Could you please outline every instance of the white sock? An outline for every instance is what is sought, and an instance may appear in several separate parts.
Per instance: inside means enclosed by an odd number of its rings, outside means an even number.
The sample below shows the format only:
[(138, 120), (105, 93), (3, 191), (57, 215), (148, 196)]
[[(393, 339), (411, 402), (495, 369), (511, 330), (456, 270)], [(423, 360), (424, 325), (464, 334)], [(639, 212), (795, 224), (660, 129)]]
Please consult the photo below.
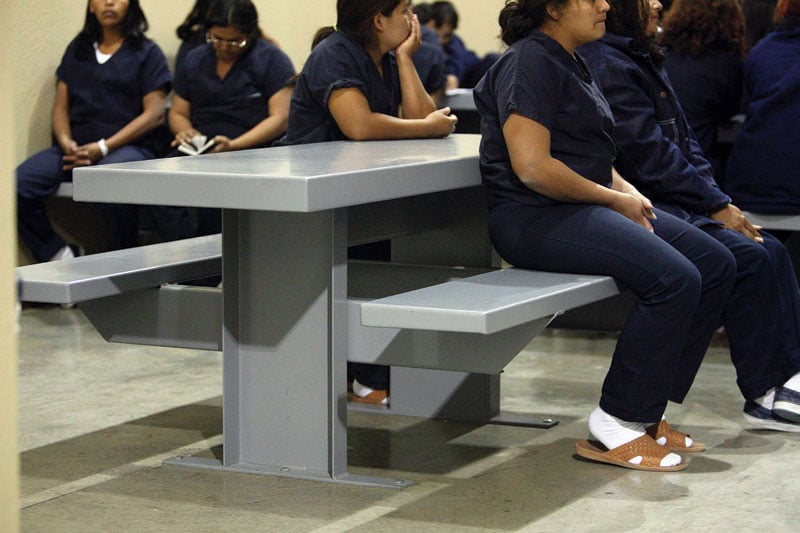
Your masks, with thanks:
[(800, 392), (800, 373), (797, 373), (783, 384), (783, 387), (790, 389), (797, 392)]
[[(609, 450), (619, 447), (640, 437), (645, 434), (645, 426), (641, 423), (624, 421), (606, 412), (598, 406), (591, 414), (589, 418), (589, 429), (592, 435), (600, 441)], [(661, 466), (675, 466), (681, 463), (680, 456), (670, 453), (661, 460)], [(643, 459), (640, 455), (628, 460), (632, 464), (641, 464)]]
[(591, 414), (588, 421), (590, 433), (610, 450), (618, 447), (636, 439), (645, 434), (645, 429), (643, 423), (628, 422), (620, 419), (609, 414), (598, 406)]
[(754, 400), (757, 404), (767, 409), (772, 410), (774, 404), (775, 392), (775, 388), (772, 388), (764, 395)]
[(375, 390), (360, 383), (354, 379), (353, 382), (353, 393), (362, 398), (367, 396)]
[(55, 261), (63, 259), (74, 258), (74, 254), (72, 250), (69, 246), (63, 246), (49, 261)]

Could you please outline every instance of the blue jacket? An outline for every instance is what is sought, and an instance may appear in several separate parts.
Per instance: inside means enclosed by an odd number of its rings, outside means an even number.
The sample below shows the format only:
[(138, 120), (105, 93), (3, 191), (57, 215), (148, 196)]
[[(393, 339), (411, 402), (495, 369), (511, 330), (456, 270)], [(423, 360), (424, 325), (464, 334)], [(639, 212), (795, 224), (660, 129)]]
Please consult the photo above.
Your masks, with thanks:
[(582, 46), (579, 50), (612, 109), (615, 122), (614, 138), (619, 151), (615, 166), (620, 173), (660, 208), (696, 225), (715, 223), (707, 215), (726, 206), (731, 200), (716, 184), (711, 165), (704, 156), (690, 128), (672, 87), (663, 69), (656, 66), (649, 55), (631, 50), (631, 39), (609, 34), (602, 39)]
[(709, 53), (697, 56), (669, 51), (664, 66), (681, 105), (704, 153), (708, 155), (715, 144), (719, 127), (729, 122), (731, 117), (740, 112), (743, 87), (743, 61), (741, 57), (726, 53)]
[(788, 28), (771, 32), (752, 49), (745, 62), (745, 82), (750, 98), (743, 127), (734, 144), (728, 164), (727, 185), (729, 191), (739, 206), (756, 212), (782, 214), (800, 214), (800, 28)]

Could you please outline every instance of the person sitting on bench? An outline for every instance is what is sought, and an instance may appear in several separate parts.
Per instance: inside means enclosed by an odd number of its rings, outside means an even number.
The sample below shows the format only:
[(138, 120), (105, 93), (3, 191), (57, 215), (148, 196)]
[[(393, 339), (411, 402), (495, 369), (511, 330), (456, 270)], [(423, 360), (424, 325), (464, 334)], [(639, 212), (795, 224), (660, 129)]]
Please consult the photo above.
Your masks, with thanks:
[(613, 138), (620, 151), (617, 168), (625, 175), (660, 208), (688, 222), (728, 249), (736, 261), (736, 280), (730, 298), (722, 304), (722, 323), (725, 327), (740, 390), (745, 400), (743, 414), (748, 427), (800, 433), (800, 290), (788, 251), (775, 237), (752, 225), (715, 182), (711, 166), (700, 149), (663, 67), (663, 51), (653, 40), (658, 30), (655, 22), (660, 6), (659, 0), (615, 0), (607, 16), (608, 32), (604, 38), (580, 48), (594, 77), (610, 104), (615, 122)]
[[(362, 140), (444, 137), (453, 132), (457, 121), (448, 108), (438, 110), (419, 79), (412, 57), (420, 45), (420, 27), (416, 16), (411, 14), (411, 0), (337, 0), (337, 26), (320, 29), (314, 39), (316, 44), (297, 80), (291, 103), (287, 133), (280, 144), (300, 144), (347, 139)], [(388, 368), (371, 365), (353, 365), (353, 400), (384, 405), (388, 403)]]
[(521, 0), (508, 2), (500, 16), (503, 41), (510, 46), (475, 88), (475, 103), (482, 118), (481, 173), (488, 192), (490, 237), (498, 253), (515, 267), (558, 272), (610, 276), (639, 299), (621, 331), (603, 387), (599, 405), (588, 418), (589, 431), (598, 441), (586, 440), (576, 443), (578, 456), (633, 469), (664, 471), (683, 470), (687, 465), (676, 452), (702, 451), (705, 446), (669, 426), (663, 417), (668, 401), (683, 402), (703, 358), (733, 284), (734, 260), (726, 248), (697, 228), (657, 208), (614, 169), (617, 153), (612, 136), (614, 124), (610, 109), (576, 50), (582, 44), (603, 37), (608, 2), (577, 0)]
[[(43, 200), (56, 192), (62, 181), (71, 181), (71, 170), (76, 167), (151, 159), (156, 156), (148, 134), (163, 123), (166, 97), (171, 85), (171, 77), (164, 54), (156, 44), (144, 36), (148, 25), (138, 0), (120, 1), (88, 0), (84, 28), (67, 48), (57, 72), (58, 78), (53, 113), (53, 132), (56, 145), (32, 156), (17, 168), (18, 225), (21, 238), (38, 263), (76, 256), (77, 247), (68, 245), (55, 231), (47, 216)], [(110, 230), (110, 249), (128, 248), (138, 244), (137, 206), (107, 205), (102, 210)], [(173, 240), (191, 236), (191, 225), (185, 207), (148, 207), (163, 240)]]
[[(185, 58), (177, 68), (174, 81), (175, 91), (168, 117), (170, 129), (175, 136), (171, 144), (176, 150), (168, 156), (183, 155), (177, 149), (183, 143), (191, 144), (198, 136), (214, 144), (207, 151), (211, 153), (266, 147), (285, 133), (292, 89), (288, 85), (295, 73), (290, 59), (279, 47), (263, 38), (257, 11), (251, 0), (214, 0), (209, 7), (204, 23), (206, 42), (187, 53)], [(197, 235), (208, 235), (221, 232), (221, 213), (219, 209), (200, 208), (197, 212), (198, 224)]]

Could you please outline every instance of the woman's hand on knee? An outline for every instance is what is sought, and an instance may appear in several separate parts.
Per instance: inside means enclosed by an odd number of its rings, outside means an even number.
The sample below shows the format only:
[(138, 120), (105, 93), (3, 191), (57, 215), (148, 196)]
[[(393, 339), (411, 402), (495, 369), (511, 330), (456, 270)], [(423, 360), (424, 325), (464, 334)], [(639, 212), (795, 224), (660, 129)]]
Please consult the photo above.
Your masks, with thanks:
[(649, 199), (640, 194), (620, 193), (616, 195), (614, 201), (608, 206), (613, 210), (621, 214), (636, 223), (642, 226), (650, 232), (654, 231), (650, 220), (655, 220), (656, 216), (653, 210), (653, 206)]
[(761, 228), (752, 224), (745, 216), (739, 208), (732, 204), (729, 204), (722, 209), (710, 215), (713, 219), (722, 223), (725, 227), (741, 233), (759, 243), (764, 243), (759, 231)]

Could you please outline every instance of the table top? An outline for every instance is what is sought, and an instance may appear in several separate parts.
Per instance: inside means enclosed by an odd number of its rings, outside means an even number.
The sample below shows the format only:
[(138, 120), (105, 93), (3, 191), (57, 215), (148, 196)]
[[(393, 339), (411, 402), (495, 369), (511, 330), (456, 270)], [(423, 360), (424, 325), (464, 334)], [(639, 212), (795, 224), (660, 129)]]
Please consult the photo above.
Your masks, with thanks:
[(481, 183), (478, 159), (480, 135), (457, 135), (441, 139), (354, 142), (346, 141), (269, 148), (86, 167), (74, 170), (74, 199), (78, 201), (207, 207), (298, 212), (311, 212), (475, 186)]
[(459, 112), (477, 112), (477, 108), (473, 96), (473, 89), (463, 89), (459, 88), (446, 91), (445, 96), (441, 104), (442, 107), (450, 107), (453, 112), (457, 114)]

